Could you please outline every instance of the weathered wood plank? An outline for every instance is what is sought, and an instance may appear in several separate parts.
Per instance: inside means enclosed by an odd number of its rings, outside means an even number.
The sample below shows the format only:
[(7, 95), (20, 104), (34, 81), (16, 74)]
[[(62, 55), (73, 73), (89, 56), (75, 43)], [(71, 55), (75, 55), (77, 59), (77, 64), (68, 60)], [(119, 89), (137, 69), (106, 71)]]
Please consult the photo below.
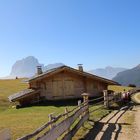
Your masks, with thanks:
[(66, 134), (62, 140), (71, 140), (71, 139), (76, 133), (85, 121), (87, 121), (89, 117), (89, 113), (86, 113), (77, 124), (70, 132)]
[(18, 140), (25, 140), (33, 138), (35, 136), (45, 129), (49, 126), (57, 121), (62, 117), (67, 115), (71, 113), (77, 109), (78, 109), (78, 106), (74, 108), (66, 113), (58, 115), (58, 116), (51, 121), (45, 124), (33, 132), (34, 133), (29, 134), (17, 139)]
[(84, 107), (78, 110), (73, 114), (69, 117), (61, 122), (55, 126), (49, 131), (44, 135), (43, 136), (38, 139), (40, 140), (55, 140), (60, 136), (66, 131), (70, 128), (70, 127), (81, 114), (87, 110), (87, 106), (84, 106)]

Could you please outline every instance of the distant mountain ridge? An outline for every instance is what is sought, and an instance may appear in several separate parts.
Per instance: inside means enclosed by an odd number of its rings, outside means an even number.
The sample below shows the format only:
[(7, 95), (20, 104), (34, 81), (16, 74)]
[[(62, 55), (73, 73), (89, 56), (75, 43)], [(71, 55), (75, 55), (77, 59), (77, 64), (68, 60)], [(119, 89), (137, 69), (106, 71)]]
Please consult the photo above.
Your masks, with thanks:
[(43, 65), (45, 64), (40, 64), (38, 60), (38, 59), (33, 56), (29, 56), (25, 58), (20, 60), (16, 61), (12, 67), (12, 69), (10, 75), (5, 78), (11, 78), (9, 79), (17, 77), (21, 78), (25, 77), (29, 78), (27, 77), (31, 77), (35, 75), (37, 71), (37, 66), (42, 66), (42, 70), (45, 71), (46, 71), (53, 68), (59, 67), (65, 64), (61, 63), (58, 63), (50, 64), (46, 66)]
[[(37, 72), (37, 66), (42, 66), (42, 70), (45, 71), (46, 71), (53, 68), (59, 67), (65, 65), (62, 63), (58, 63), (50, 64), (45, 66), (45, 65), (40, 63), (37, 58), (36, 58), (33, 56), (29, 56), (25, 58), (20, 60), (16, 61), (12, 67), (10, 75), (6, 77), (0, 78), (3, 79), (12, 79), (16, 77), (22, 78), (27, 77), (27, 78), (30, 77), (34, 76)], [(116, 76), (120, 72), (124, 71), (124, 72), (128, 70), (124, 68), (116, 68), (108, 66), (109, 67), (107, 67), (103, 69), (97, 69), (89, 71), (88, 72), (98, 76), (103, 77), (109, 79), (113, 79), (111, 78), (115, 77), (113, 80), (117, 81), (117, 82), (125, 84), (126, 83), (121, 82), (120, 77), (119, 79), (114, 76)], [(140, 69), (140, 65), (138, 66), (136, 67)], [(132, 81), (131, 83), (133, 84)], [(136, 77), (138, 77), (137, 75)]]
[(121, 72), (116, 75), (117, 76), (112, 79), (114, 80), (125, 86), (128, 86), (129, 84), (133, 84), (137, 86), (140, 86), (140, 64), (135, 67), (131, 69)]
[(37, 59), (35, 57), (31, 56), (30, 56), (28, 57), (27, 57), (21, 60), (16, 61), (14, 65), (13, 64), (12, 69), (10, 75), (12, 77), (17, 77), (15, 76), (20, 77), (28, 77), (33, 76), (36, 72), (36, 68), (38, 65), (42, 65), (40, 66), (44, 67), (44, 65), (39, 63)]
[(45, 71), (55, 68), (65, 65), (62, 63), (55, 63), (53, 64), (49, 64), (43, 68), (43, 71)]
[(88, 72), (94, 74), (95, 74), (95, 75), (103, 77), (108, 79), (112, 79), (113, 78), (120, 72), (127, 70), (126, 68), (114, 67), (109, 66), (105, 68), (94, 69)]

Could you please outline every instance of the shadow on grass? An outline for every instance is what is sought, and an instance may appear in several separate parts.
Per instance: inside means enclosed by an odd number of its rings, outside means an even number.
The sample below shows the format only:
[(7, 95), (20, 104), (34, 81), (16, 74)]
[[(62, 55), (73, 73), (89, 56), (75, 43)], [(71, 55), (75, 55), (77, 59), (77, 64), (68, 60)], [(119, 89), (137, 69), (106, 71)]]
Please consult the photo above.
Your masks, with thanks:
[[(78, 105), (78, 101), (81, 100), (81, 102), (83, 102), (83, 98), (79, 98), (75, 99), (69, 99), (57, 100), (51, 101), (53, 100), (43, 100), (37, 103), (31, 104), (21, 105), (23, 106), (17, 106), (17, 109), (28, 107), (37, 106), (53, 106), (58, 107), (73, 106), (77, 106)], [(99, 100), (94, 102), (91, 104), (97, 103), (103, 100)], [(94, 98), (89, 98), (92, 99)], [(96, 98), (98, 98), (97, 96)]]
[(28, 107), (39, 106), (53, 106), (57, 107), (72, 106), (76, 106), (77, 104), (77, 100), (60, 100), (54, 101), (46, 100), (44, 101), (40, 101), (42, 102), (32, 104), (28, 104), (21, 106), (17, 106), (17, 109), (23, 108), (27, 107), (26, 108)]

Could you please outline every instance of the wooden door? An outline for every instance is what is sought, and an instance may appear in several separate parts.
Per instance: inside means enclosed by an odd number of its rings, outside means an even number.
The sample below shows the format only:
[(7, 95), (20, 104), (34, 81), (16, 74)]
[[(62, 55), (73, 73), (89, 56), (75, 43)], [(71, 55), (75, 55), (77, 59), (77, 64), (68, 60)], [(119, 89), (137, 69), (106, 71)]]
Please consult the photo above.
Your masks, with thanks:
[(64, 83), (64, 92), (65, 96), (69, 96), (74, 95), (74, 81), (72, 80), (65, 80)]
[(59, 96), (61, 96), (59, 97), (63, 96), (63, 81), (61, 80), (53, 80), (53, 96), (56, 96), (54, 97)]

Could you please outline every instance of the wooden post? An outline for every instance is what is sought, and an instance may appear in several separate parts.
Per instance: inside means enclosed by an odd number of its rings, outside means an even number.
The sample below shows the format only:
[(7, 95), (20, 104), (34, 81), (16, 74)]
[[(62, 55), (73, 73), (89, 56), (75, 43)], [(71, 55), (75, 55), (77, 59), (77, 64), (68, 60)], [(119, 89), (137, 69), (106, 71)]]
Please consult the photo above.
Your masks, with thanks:
[[(65, 108), (65, 113), (68, 113), (68, 108)], [(65, 117), (66, 119), (68, 116), (68, 114), (66, 114)]]
[[(81, 100), (78, 100), (78, 104), (80, 110), (81, 108)], [(79, 118), (80, 119), (83, 117), (80, 115)]]
[(107, 109), (109, 106), (108, 94), (107, 90), (105, 90), (103, 91), (104, 95), (104, 104)]
[(89, 113), (89, 108), (88, 103), (89, 99), (89, 94), (87, 93), (83, 93), (82, 95), (83, 97), (84, 105), (87, 105), (88, 107), (87, 106), (87, 111), (82, 114), (84, 115), (86, 115), (84, 114)]
[(82, 94), (83, 98), (83, 102), (88, 104), (89, 96), (89, 94), (88, 93), (84, 93)]
[[(65, 116), (65, 119), (68, 118), (69, 115), (68, 114), (68, 108), (65, 108), (65, 113), (67, 113)], [(68, 128), (67, 133), (70, 132), (70, 128)]]
[[(48, 115), (49, 119), (49, 122), (51, 122), (53, 118), (52, 114), (53, 116), (53, 113), (52, 113)], [(51, 128), (52, 130), (53, 124), (50, 124), (49, 128), (50, 126), (50, 130)]]

